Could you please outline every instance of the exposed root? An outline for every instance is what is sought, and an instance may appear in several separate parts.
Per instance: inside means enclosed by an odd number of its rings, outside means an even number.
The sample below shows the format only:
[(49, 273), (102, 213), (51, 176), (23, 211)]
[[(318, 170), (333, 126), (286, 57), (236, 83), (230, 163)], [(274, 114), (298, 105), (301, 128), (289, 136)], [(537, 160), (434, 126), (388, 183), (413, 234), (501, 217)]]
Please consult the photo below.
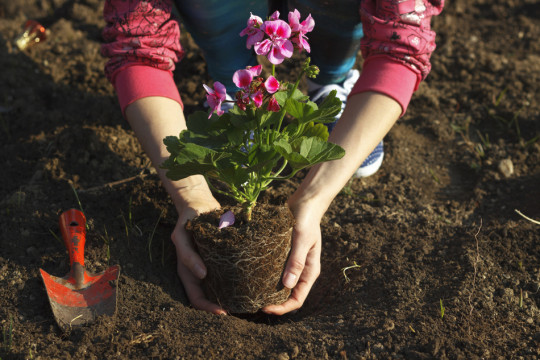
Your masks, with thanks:
[(527, 220), (535, 224), (540, 225), (540, 221), (535, 220), (531, 218), (530, 218), (519, 211), (520, 210), (515, 209), (514, 211)]
[(214, 244), (202, 241), (196, 241), (200, 253), (208, 269), (208, 274), (203, 284), (208, 296), (212, 297), (230, 313), (252, 313), (269, 304), (278, 304), (283, 302), (290, 296), (290, 290), (283, 287), (281, 283), (281, 279), (290, 248), (292, 229), (285, 233), (251, 240), (251, 247), (244, 243), (234, 248), (220, 249)]

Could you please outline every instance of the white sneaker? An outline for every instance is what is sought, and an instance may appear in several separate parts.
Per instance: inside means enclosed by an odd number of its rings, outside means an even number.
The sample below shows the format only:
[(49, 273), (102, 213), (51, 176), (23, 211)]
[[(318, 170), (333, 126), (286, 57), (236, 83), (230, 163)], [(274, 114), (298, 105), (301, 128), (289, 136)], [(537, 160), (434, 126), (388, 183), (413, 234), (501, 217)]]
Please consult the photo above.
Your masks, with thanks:
[(384, 155), (384, 150), (383, 141), (381, 141), (364, 161), (353, 176), (358, 178), (371, 176), (376, 173), (381, 166), (383, 161)]

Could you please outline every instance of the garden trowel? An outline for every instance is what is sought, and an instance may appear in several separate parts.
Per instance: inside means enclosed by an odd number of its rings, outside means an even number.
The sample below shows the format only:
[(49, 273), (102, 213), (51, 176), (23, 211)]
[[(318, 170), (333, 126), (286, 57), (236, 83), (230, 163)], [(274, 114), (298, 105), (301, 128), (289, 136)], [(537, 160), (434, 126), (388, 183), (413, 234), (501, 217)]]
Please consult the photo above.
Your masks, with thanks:
[(40, 269), (41, 274), (53, 313), (57, 323), (64, 331), (72, 328), (90, 323), (101, 315), (113, 316), (116, 310), (117, 294), (116, 288), (119, 275), (119, 265), (113, 266), (99, 274), (93, 274), (87, 271), (84, 266), (84, 249), (86, 238), (86, 220), (84, 215), (80, 210), (70, 209), (60, 215), (59, 224), (64, 242), (69, 254), (71, 271), (63, 277), (55, 277)]

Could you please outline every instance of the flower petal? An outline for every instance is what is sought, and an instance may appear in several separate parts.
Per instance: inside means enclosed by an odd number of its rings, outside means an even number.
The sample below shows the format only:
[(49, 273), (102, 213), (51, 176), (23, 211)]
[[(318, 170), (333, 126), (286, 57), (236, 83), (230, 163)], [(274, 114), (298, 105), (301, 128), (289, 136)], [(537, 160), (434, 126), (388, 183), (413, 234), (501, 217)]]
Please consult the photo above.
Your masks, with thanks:
[(221, 229), (229, 226), (234, 224), (235, 220), (235, 217), (231, 210), (226, 212), (220, 218), (219, 224), (218, 228)]
[(250, 97), (254, 103), (257, 108), (258, 108), (262, 105), (263, 99), (263, 94), (261, 91), (257, 91), (256, 93), (251, 95)]
[(280, 12), (276, 10), (269, 18), (272, 20), (278, 20), (280, 15)]
[(260, 75), (262, 71), (262, 65), (255, 65), (257, 66), (252, 66), (245, 68), (252, 73), (254, 77)]
[(293, 32), (299, 31), (300, 27), (300, 14), (298, 10), (296, 9), (293, 11), (289, 12), (288, 17), (289, 23), (291, 28)]
[(254, 44), (254, 49), (257, 55), (266, 55), (270, 50), (272, 46), (272, 42), (268, 39), (266, 39), (261, 42)]
[(269, 100), (267, 110), (274, 112), (276, 112), (280, 111), (280, 107), (278, 102), (277, 101), (273, 95)]
[(218, 81), (215, 81), (214, 84), (214, 89), (216, 93), (216, 94), (221, 101), (224, 101), (226, 98), (226, 88), (223, 84)]
[(269, 76), (267, 80), (265, 81), (264, 86), (268, 93), (272, 94), (278, 91), (280, 87), (279, 81), (273, 76)]
[(253, 75), (251, 71), (244, 69), (242, 69), (235, 72), (232, 79), (235, 85), (240, 88), (245, 89), (247, 89), (250, 85), (253, 79)]

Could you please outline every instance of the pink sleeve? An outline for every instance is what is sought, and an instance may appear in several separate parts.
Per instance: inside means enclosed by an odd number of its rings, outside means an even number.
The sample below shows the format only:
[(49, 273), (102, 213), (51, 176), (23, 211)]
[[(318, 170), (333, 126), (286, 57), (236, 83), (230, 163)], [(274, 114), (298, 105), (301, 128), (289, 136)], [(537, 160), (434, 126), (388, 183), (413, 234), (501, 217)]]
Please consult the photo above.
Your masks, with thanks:
[(172, 76), (175, 65), (184, 54), (180, 44), (180, 30), (178, 22), (172, 18), (171, 13), (172, 7), (171, 0), (150, 0), (142, 1), (106, 0), (104, 7), (104, 17), (107, 24), (103, 32), (104, 43), (101, 48), (102, 55), (109, 58), (105, 66), (105, 73), (107, 77), (115, 87), (123, 112), (127, 105), (142, 97), (153, 96), (164, 96), (175, 100), (182, 104)]
[(431, 29), (431, 18), (441, 12), (444, 6), (444, 0), (363, 0), (361, 4), (361, 16), (364, 32), (364, 36), (361, 42), (361, 48), (364, 64), (360, 78), (353, 89), (352, 94), (368, 91), (373, 91), (385, 94), (395, 99), (402, 106), (402, 115), (405, 113), (413, 92), (417, 89), (420, 82), (427, 76), (431, 69), (430, 58), (435, 48), (435, 34)]

